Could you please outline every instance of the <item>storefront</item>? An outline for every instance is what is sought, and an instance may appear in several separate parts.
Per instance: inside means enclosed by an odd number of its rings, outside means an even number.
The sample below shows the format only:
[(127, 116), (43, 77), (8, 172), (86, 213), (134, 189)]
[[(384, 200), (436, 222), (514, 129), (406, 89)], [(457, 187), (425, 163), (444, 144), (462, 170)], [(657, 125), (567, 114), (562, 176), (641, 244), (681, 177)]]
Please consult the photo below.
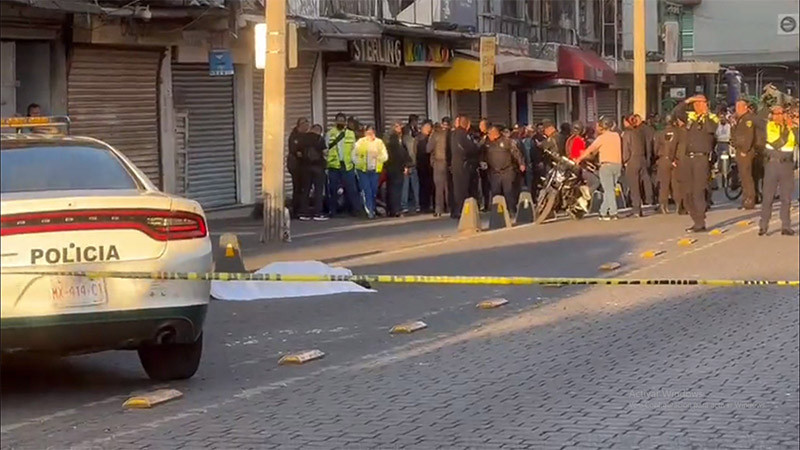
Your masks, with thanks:
[(503, 83), (496, 82), (495, 86), (493, 91), (485, 93), (486, 97), (486, 109), (484, 116), (493, 124), (511, 126), (511, 93), (507, 85)]
[(327, 65), (325, 76), (325, 105), (327, 128), (333, 126), (337, 114), (342, 113), (349, 117), (355, 117), (360, 123), (374, 125), (376, 121), (375, 108), (375, 71), (373, 66), (367, 65), (360, 65), (344, 62), (334, 62)]
[(65, 114), (67, 101), (64, 33), (67, 15), (63, 12), (30, 8), (3, 2), (0, 6), (0, 36), (2, 40), (0, 50), (0, 116), (6, 117), (26, 114), (28, 105), (35, 103), (40, 106), (42, 113), (46, 115)]
[(158, 111), (158, 71), (163, 49), (137, 48), (124, 48), (78, 45), (72, 48), (68, 77), (68, 113), (71, 120), (70, 133), (95, 137), (108, 143), (122, 152), (158, 186), (162, 185)]
[(619, 112), (618, 107), (618, 100), (617, 96), (618, 90), (607, 88), (600, 88), (596, 90), (596, 98), (598, 118), (603, 117), (611, 118), (612, 120), (617, 121)]
[(197, 63), (172, 63), (172, 75), (174, 106), (177, 112), (187, 114), (186, 141), (188, 145), (186, 152), (186, 196), (197, 201), (206, 209), (229, 207), (237, 204), (237, 166), (235, 136), (234, 89), (234, 78), (232, 74), (212, 74), (209, 64)]
[[(312, 85), (315, 66), (318, 62), (319, 53), (313, 52), (300, 52), (298, 58), (298, 67), (286, 70), (285, 87), (285, 105), (284, 152), (288, 154), (288, 137), (296, 125), (298, 119), (304, 117), (311, 121), (313, 116)], [(262, 190), (262, 166), (263, 110), (264, 74), (263, 70), (255, 69), (253, 79), (253, 98), (255, 155), (254, 174), (256, 196), (260, 198)], [(292, 189), (291, 177), (287, 167), (284, 178), (284, 190), (287, 196), (291, 195)]]

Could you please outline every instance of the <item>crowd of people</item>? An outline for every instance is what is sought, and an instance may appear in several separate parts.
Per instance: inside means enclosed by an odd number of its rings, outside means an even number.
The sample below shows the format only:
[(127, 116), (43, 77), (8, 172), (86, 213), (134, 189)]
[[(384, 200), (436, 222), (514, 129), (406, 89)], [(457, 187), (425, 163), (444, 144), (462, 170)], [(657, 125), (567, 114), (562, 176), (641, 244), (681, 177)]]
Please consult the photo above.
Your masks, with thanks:
[[(642, 217), (650, 205), (660, 214), (669, 214), (673, 203), (677, 213), (692, 216), (692, 231), (705, 230), (705, 215), (715, 186), (710, 171), (723, 154), (734, 153), (743, 185), (742, 208), (753, 209), (759, 200), (758, 183), (769, 169), (773, 149), (785, 160), (785, 152), (774, 148), (796, 147), (797, 109), (784, 116), (783, 109), (771, 111), (771, 117), (755, 113), (755, 106), (740, 100), (729, 114), (725, 109), (712, 114), (705, 98), (698, 95), (680, 104), (663, 119), (653, 114), (645, 120), (637, 114), (625, 115), (620, 127), (613, 118), (600, 117), (593, 128), (578, 122), (561, 124), (559, 128), (547, 119), (530, 126), (494, 124), (482, 117), (475, 124), (469, 116), (445, 117), (435, 123), (412, 114), (405, 123), (394, 123), (383, 138), (377, 135), (375, 127), (339, 112), (333, 127), (324, 134), (320, 125), (311, 126), (307, 118), (300, 118), (290, 136), (288, 163), (293, 182), (293, 212), (301, 220), (323, 220), (342, 213), (373, 218), (384, 215), (392, 218), (411, 213), (429, 213), (459, 218), (465, 199), (476, 198), (482, 210), (490, 208), (492, 196), (502, 195), (513, 214), (520, 191), (527, 190), (536, 198), (538, 186), (550, 163), (547, 153), (565, 156), (580, 164), (592, 159), (597, 170), (578, 169), (590, 195), (601, 186), (604, 193), (600, 213), (601, 221), (618, 219), (616, 189), (619, 183), (629, 199), (633, 217)], [(764, 197), (770, 206), (778, 183), (764, 183)], [(783, 174), (781, 189), (788, 184)]]

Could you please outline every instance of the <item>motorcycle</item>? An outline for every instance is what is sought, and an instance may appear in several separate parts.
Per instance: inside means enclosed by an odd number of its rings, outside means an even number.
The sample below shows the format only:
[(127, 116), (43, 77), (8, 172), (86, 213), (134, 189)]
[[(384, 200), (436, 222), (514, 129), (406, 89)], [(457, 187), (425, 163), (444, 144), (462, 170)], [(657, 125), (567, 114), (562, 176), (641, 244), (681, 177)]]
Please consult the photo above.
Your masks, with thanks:
[(585, 160), (580, 166), (569, 158), (544, 149), (544, 153), (548, 155), (552, 161), (552, 165), (544, 178), (537, 197), (535, 212), (535, 223), (540, 224), (559, 211), (566, 211), (573, 220), (578, 220), (591, 211), (592, 201), (592, 192), (585, 184), (580, 174), (581, 170), (587, 170), (596, 175), (597, 171), (597, 166), (591, 162)]

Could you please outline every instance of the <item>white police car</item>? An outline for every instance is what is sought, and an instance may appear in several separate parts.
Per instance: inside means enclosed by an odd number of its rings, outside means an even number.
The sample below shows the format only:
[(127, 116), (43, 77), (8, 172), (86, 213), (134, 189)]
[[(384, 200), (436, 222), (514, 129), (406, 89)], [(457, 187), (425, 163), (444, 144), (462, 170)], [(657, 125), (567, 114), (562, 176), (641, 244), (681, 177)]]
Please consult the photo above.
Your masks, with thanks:
[(2, 134), (0, 138), (0, 245), (1, 251), (0, 342), (3, 352), (28, 351), (74, 354), (116, 349), (136, 349), (146, 373), (155, 380), (190, 378), (197, 371), (202, 351), (202, 328), (209, 301), (210, 282), (199, 281), (169, 281), (20, 274), (14, 272), (120, 271), (150, 272), (154, 271), (209, 272), (212, 268), (212, 249), (204, 213), (197, 202), (162, 193), (121, 153), (97, 139), (35, 132), (37, 127), (64, 126), (53, 118), (2, 119), (1, 128), (31, 128), (34, 132)]

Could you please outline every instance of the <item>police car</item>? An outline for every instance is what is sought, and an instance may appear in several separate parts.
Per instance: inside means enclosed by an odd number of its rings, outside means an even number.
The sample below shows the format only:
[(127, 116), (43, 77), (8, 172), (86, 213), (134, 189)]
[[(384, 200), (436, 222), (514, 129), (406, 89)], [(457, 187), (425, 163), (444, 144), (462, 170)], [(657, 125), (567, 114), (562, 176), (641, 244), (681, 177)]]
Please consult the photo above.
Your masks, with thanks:
[(202, 349), (202, 328), (209, 301), (210, 282), (75, 277), (58, 274), (71, 271), (156, 271), (209, 272), (212, 268), (212, 248), (203, 211), (198, 203), (160, 192), (125, 156), (101, 140), (50, 132), (52, 128), (68, 126), (68, 118), (1, 119), (0, 128), (13, 131), (0, 137), (0, 209), (1, 217), (0, 342), (3, 352), (45, 352), (66, 355), (117, 349), (137, 350), (147, 376), (158, 381), (193, 377), (199, 365)]

